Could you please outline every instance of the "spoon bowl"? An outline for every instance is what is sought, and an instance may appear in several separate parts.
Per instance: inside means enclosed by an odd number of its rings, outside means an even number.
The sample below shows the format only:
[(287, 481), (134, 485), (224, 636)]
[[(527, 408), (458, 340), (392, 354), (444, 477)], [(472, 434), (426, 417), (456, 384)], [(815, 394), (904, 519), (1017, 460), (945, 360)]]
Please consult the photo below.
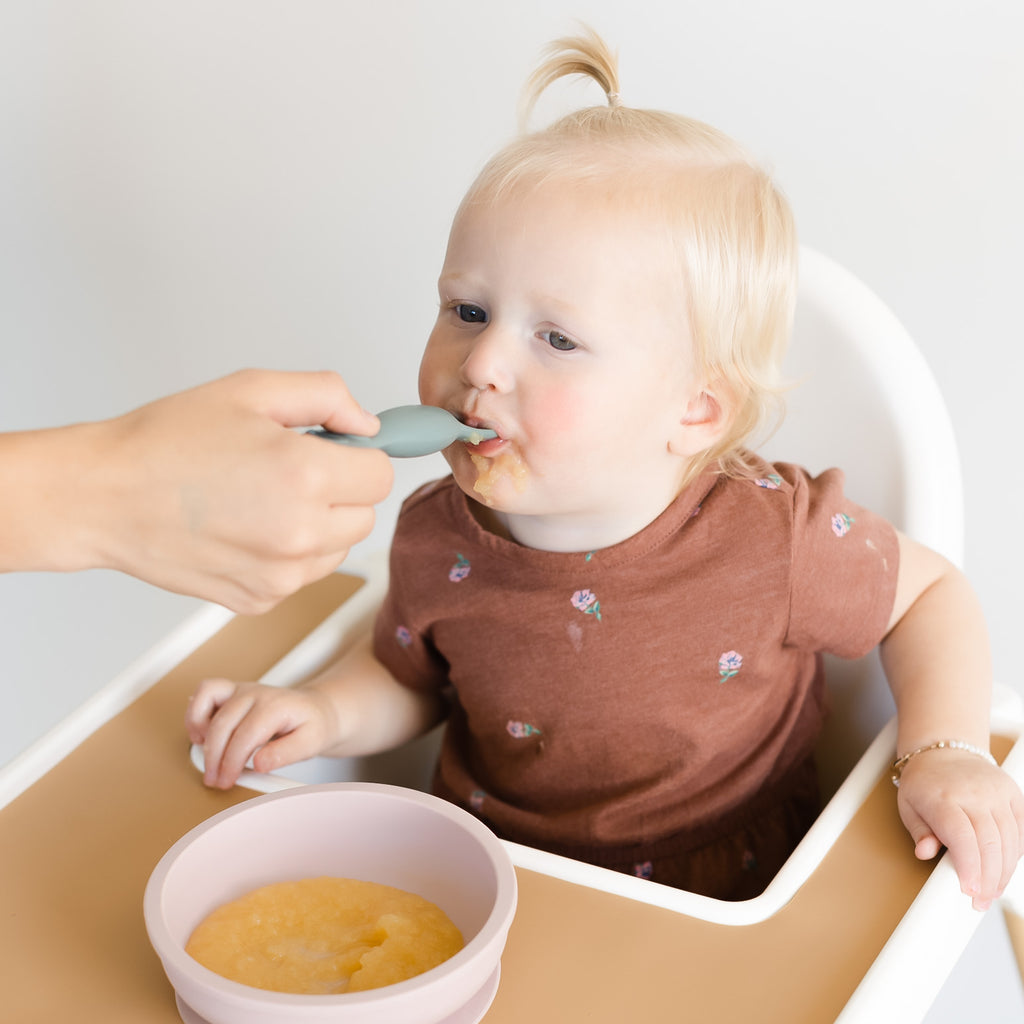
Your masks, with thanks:
[(378, 417), (382, 427), (373, 437), (344, 433), (336, 433), (319, 428), (308, 431), (311, 435), (349, 446), (376, 448), (393, 457), (403, 458), (418, 457), (436, 453), (457, 441), (475, 444), (498, 436), (494, 430), (470, 427), (442, 408), (423, 405), (405, 405), (382, 411)]

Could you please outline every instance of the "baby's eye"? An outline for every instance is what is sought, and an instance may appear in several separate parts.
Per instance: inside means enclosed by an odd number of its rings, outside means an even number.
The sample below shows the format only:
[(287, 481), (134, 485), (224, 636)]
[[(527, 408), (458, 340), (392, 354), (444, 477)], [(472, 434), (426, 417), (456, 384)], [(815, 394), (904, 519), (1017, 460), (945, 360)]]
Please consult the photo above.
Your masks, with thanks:
[(544, 333), (542, 336), (553, 349), (560, 351), (571, 351), (577, 349), (577, 343), (569, 337), (558, 331), (552, 330)]
[(462, 321), (469, 323), (488, 323), (488, 318), (486, 311), (481, 307), (477, 305), (469, 303), (458, 303), (453, 307), (457, 315)]

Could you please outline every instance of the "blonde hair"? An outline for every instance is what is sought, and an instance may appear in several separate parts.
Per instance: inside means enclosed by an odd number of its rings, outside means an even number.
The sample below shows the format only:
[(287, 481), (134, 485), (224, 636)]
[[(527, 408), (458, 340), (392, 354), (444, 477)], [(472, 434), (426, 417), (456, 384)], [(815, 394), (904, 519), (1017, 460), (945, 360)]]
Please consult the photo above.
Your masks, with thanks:
[(698, 458), (693, 474), (712, 464), (728, 475), (745, 475), (749, 471), (745, 442), (782, 416), (781, 362), (791, 331), (797, 272), (796, 232), (789, 204), (769, 176), (738, 143), (709, 125), (675, 113), (628, 107), (621, 103), (617, 59), (598, 35), (585, 27), (582, 35), (556, 40), (525, 85), (521, 110), (521, 130), (542, 92), (560, 78), (578, 74), (594, 80), (606, 94), (608, 104), (579, 109), (540, 131), (522, 133), (490, 160), (471, 187), (462, 206), (494, 199), (512, 190), (553, 180), (590, 181), (612, 186), (619, 198), (660, 215), (675, 249), (694, 342), (695, 369), (703, 387), (721, 399), (729, 423), (721, 439)]

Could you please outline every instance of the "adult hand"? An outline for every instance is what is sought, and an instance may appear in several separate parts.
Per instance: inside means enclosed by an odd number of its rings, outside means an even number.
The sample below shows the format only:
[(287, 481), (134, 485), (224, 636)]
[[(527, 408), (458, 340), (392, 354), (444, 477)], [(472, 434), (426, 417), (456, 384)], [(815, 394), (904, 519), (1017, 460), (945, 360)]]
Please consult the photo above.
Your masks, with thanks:
[(7, 508), (0, 510), (0, 568), (72, 570), (104, 566), (120, 570), (166, 589), (208, 599), (240, 612), (261, 613), (303, 585), (334, 571), (353, 544), (372, 530), (375, 504), (388, 494), (394, 477), (388, 458), (380, 451), (335, 445), (288, 428), (321, 424), (332, 431), (372, 434), (379, 428), (377, 418), (360, 409), (337, 374), (246, 370), (154, 402), (113, 420), (0, 437), (0, 478)]

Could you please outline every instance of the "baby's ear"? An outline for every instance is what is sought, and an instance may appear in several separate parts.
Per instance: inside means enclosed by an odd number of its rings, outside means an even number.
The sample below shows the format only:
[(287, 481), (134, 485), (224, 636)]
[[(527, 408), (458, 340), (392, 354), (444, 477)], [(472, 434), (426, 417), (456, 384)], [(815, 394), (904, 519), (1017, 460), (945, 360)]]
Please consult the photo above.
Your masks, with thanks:
[(669, 450), (678, 456), (693, 457), (713, 447), (725, 433), (730, 422), (729, 404), (722, 389), (703, 389), (689, 400), (669, 442)]

